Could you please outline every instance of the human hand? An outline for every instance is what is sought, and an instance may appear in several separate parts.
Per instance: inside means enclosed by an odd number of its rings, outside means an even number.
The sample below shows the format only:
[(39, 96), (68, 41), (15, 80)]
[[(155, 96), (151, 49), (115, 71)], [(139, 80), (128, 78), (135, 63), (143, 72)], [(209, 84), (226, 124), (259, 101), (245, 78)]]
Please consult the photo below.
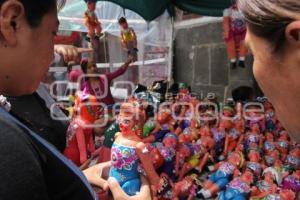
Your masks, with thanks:
[(108, 179), (108, 184), (109, 188), (112, 193), (113, 197), (114, 200), (150, 200), (152, 199), (151, 195), (150, 188), (149, 184), (147, 180), (144, 176), (141, 176), (141, 180), (142, 184), (140, 190), (141, 191), (134, 196), (128, 196), (123, 190), (120, 186), (116, 179), (111, 177), (111, 178)]
[(101, 188), (105, 191), (106, 191), (110, 188), (109, 187), (107, 180), (108, 175), (110, 167), (111, 167), (111, 162), (109, 161), (110, 162), (101, 163), (87, 169), (83, 171), (84, 174), (90, 184), (97, 186)]
[(55, 45), (54, 48), (55, 53), (59, 54), (63, 56), (65, 62), (76, 61), (79, 59), (79, 54), (84, 53), (94, 52), (93, 51), (93, 49), (87, 48), (78, 48), (74, 46), (70, 45)]

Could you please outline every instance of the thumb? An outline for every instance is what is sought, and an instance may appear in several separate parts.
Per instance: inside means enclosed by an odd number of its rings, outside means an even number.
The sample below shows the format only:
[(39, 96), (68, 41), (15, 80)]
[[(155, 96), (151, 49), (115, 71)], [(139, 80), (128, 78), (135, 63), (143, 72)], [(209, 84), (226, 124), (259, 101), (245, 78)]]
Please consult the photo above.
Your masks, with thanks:
[(108, 179), (108, 183), (110, 190), (111, 191), (114, 198), (114, 200), (120, 200), (129, 199), (129, 197), (123, 190), (120, 185), (115, 178), (111, 177)]

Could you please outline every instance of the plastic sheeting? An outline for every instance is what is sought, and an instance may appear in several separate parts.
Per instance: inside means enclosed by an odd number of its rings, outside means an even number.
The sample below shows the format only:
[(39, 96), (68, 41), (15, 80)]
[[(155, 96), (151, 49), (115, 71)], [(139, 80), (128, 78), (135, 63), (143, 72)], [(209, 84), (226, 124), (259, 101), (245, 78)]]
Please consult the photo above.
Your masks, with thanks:
[[(172, 53), (172, 43), (173, 33), (172, 20), (166, 10), (160, 17), (148, 23), (142, 17), (130, 10), (126, 10), (114, 3), (105, 1), (102, 1), (97, 3), (96, 13), (101, 24), (104, 32), (108, 33), (104, 39), (108, 45), (105, 47), (109, 58), (104, 60), (108, 63), (98, 63), (99, 68), (106, 68), (105, 72), (116, 70), (127, 57), (126, 52), (122, 49), (119, 38), (120, 34), (120, 29), (118, 23), (118, 19), (123, 16), (126, 17), (130, 27), (134, 29), (138, 38), (138, 66), (131, 69), (124, 75), (116, 81), (124, 82), (128, 81), (135, 84), (139, 83), (145, 85), (150, 85), (153, 81), (171, 79)], [(64, 8), (59, 12), (60, 30), (87, 32), (87, 29), (84, 24), (83, 15), (87, 8), (85, 2), (82, 0), (68, 0)]]

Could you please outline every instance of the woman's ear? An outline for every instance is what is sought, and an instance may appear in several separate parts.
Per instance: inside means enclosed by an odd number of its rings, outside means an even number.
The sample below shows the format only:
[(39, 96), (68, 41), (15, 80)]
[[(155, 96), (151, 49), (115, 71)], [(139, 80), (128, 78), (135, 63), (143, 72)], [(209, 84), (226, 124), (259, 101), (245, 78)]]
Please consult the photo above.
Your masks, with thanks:
[(298, 21), (294, 21), (287, 25), (285, 32), (285, 36), (286, 40), (289, 44), (293, 46), (300, 47), (300, 20), (296, 20)]
[(9, 1), (5, 1), (2, 5), (0, 9), (0, 35), (2, 40), (4, 40), (3, 43), (8, 46), (15, 46), (17, 43), (17, 34), (16, 34), (21, 25), (24, 21), (25, 15), (24, 7), (22, 3), (20, 1), (16, 0), (11, 0)]

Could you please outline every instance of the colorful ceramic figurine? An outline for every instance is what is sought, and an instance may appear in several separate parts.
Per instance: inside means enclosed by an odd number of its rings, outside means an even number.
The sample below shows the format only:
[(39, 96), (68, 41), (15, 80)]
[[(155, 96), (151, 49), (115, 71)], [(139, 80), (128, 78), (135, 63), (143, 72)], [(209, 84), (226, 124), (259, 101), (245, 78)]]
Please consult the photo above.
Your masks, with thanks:
[(167, 175), (172, 181), (175, 181), (176, 179), (175, 173), (176, 151), (177, 146), (178, 142), (178, 138), (176, 134), (172, 133), (167, 133), (164, 138), (163, 141), (163, 146), (159, 147), (158, 148), (160, 153), (164, 159), (164, 163), (161, 168), (161, 171)]
[(101, 24), (98, 19), (96, 13), (95, 14), (96, 4), (97, 0), (84, 0), (86, 1), (88, 10), (84, 13), (84, 22), (88, 29), (87, 41), (91, 41), (94, 38), (98, 40), (100, 37), (102, 33), (102, 29)]
[(259, 178), (260, 177), (263, 170), (263, 165), (261, 163), (261, 158), (260, 153), (258, 149), (251, 149), (248, 154), (249, 161), (246, 164), (246, 168), (252, 171), (255, 176), (255, 178)]
[(232, 178), (236, 176), (240, 173), (238, 169), (242, 167), (244, 163), (244, 158), (242, 154), (234, 152), (229, 155), (227, 161), (218, 163), (214, 166), (213, 166), (211, 171), (212, 171), (216, 170), (217, 171), (210, 175), (208, 180), (206, 180), (204, 184), (202, 189), (199, 191), (198, 195), (203, 198), (209, 198), (213, 196), (218, 192), (221, 190), (225, 189), (226, 185), (229, 183)]
[(173, 189), (173, 196), (172, 200), (177, 200), (182, 199), (193, 200), (196, 196), (197, 188), (199, 184), (199, 181), (196, 174), (192, 174), (192, 175), (187, 176), (181, 181), (174, 184)]
[(149, 152), (145, 145), (141, 141), (140, 137), (137, 136), (137, 129), (136, 124), (138, 120), (138, 116), (139, 108), (132, 103), (125, 103), (121, 105), (119, 117), (119, 124), (121, 132), (116, 135), (116, 139), (112, 146), (111, 153), (111, 158), (112, 166), (110, 170), (109, 176), (116, 178), (123, 190), (129, 195), (136, 195), (137, 192), (139, 192), (141, 183), (140, 178), (140, 174), (139, 165), (141, 162), (142, 167), (150, 181), (152, 185), (157, 185), (159, 182), (159, 178), (156, 173), (154, 169), (151, 161)]
[[(238, 8), (236, 2), (234, 1), (233, 5), (229, 8), (225, 10), (224, 11), (224, 19), (223, 23), (224, 29), (224, 39), (226, 43), (227, 48), (228, 56), (230, 60), (230, 64), (233, 69), (236, 68), (237, 65), (244, 68), (245, 66), (245, 58), (247, 54), (247, 49), (245, 45), (246, 28), (246, 24), (241, 13)], [(239, 58), (239, 62), (237, 64), (237, 58)], [(239, 54), (236, 53), (239, 52)]]
[(146, 143), (158, 142), (161, 142), (164, 137), (167, 133), (172, 132), (174, 131), (173, 124), (173, 122), (171, 112), (169, 109), (164, 108), (160, 110), (157, 116), (157, 120), (155, 129), (151, 132), (150, 136), (147, 137), (142, 140)]
[(282, 185), (282, 187), (280, 188), (284, 189), (291, 190), (296, 193), (296, 194), (300, 192), (300, 170), (297, 170), (295, 171), (290, 175), (285, 178), (284, 179)]
[(254, 189), (252, 194), (251, 197), (252, 200), (264, 200), (267, 196), (271, 194), (276, 193), (278, 185), (282, 184), (281, 183), (281, 179), (280, 175), (274, 168), (270, 167), (268, 168), (266, 168), (263, 173), (264, 179), (265, 180), (258, 181), (256, 184), (256, 188)]
[(219, 195), (218, 200), (246, 200), (251, 191), (251, 187), (250, 186), (253, 182), (253, 175), (251, 174), (252, 173), (247, 171), (239, 177), (236, 178), (231, 181), (225, 191), (221, 191)]
[(71, 122), (68, 129), (67, 136), (67, 146), (64, 152), (64, 155), (71, 160), (77, 165), (79, 166), (83, 164), (95, 150), (93, 138), (93, 126), (95, 121), (99, 116), (99, 108), (97, 105), (97, 100), (95, 96), (89, 95), (81, 92), (76, 94), (76, 101), (75, 99), (76, 104), (74, 108), (74, 117)]
[(272, 151), (273, 152), (274, 151), (276, 147), (275, 148), (274, 135), (270, 132), (266, 132), (265, 135), (265, 141), (263, 147), (263, 149), (266, 155), (270, 155)]
[(134, 30), (130, 27), (128, 25), (126, 18), (122, 17), (119, 20), (119, 24), (121, 28), (121, 42), (122, 46), (128, 53), (128, 55), (132, 56), (134, 59), (135, 62), (137, 59), (137, 51), (138, 53), (137, 44), (137, 37)]

